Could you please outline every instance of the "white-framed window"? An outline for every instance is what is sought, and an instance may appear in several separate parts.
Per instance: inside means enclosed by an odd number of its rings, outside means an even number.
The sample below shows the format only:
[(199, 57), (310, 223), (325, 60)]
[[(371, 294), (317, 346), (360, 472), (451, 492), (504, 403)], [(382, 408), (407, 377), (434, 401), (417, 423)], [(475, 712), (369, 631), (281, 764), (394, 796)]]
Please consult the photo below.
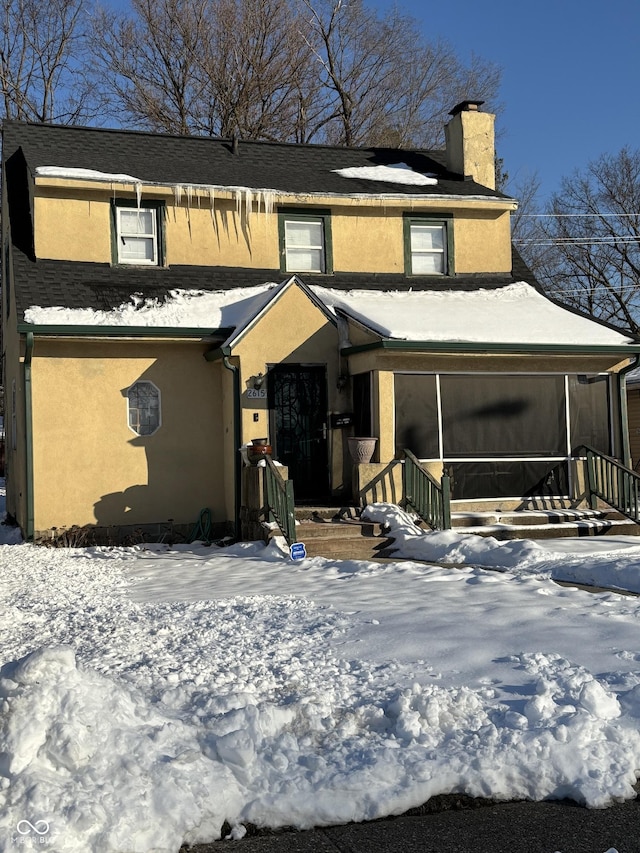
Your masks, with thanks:
[(446, 249), (445, 228), (444, 224), (435, 224), (423, 225), (411, 224), (411, 245), (412, 274), (443, 274), (446, 268)]
[(280, 213), (281, 268), (283, 272), (297, 272), (328, 273), (332, 271), (330, 251), (330, 235), (329, 216), (327, 212), (315, 214), (298, 213), (285, 211)]
[(406, 217), (405, 222), (405, 264), (407, 275), (451, 275), (453, 271), (452, 240), (451, 222), (446, 219), (440, 220), (422, 219), (415, 217)]
[(159, 429), (161, 422), (160, 392), (153, 382), (147, 381), (138, 381), (127, 389), (128, 415), (128, 424), (130, 429), (138, 435), (143, 436), (150, 435)]
[(158, 245), (157, 210), (150, 208), (134, 208), (117, 206), (116, 210), (117, 220), (117, 235), (118, 263), (157, 265), (159, 256)]
[(112, 264), (159, 266), (164, 264), (164, 213), (165, 207), (163, 202), (144, 201), (139, 206), (134, 200), (124, 199), (112, 199)]

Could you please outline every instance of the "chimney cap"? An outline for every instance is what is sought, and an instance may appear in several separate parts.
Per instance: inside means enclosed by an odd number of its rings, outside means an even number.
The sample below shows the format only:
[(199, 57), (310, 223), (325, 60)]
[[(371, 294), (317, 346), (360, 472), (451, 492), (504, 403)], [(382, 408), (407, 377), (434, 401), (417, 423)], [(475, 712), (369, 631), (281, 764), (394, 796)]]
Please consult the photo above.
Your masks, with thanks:
[(455, 106), (449, 113), (449, 115), (454, 116), (464, 111), (478, 111), (479, 107), (485, 103), (484, 100), (464, 100)]

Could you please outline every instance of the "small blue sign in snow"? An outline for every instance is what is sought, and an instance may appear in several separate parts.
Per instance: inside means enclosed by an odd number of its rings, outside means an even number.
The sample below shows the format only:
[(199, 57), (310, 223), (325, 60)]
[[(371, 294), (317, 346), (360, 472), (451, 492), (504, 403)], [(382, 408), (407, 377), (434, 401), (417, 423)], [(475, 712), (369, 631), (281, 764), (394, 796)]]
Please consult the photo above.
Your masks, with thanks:
[(304, 543), (298, 543), (300, 542), (290, 545), (290, 555), (291, 559), (296, 560), (300, 560), (306, 558), (306, 549)]

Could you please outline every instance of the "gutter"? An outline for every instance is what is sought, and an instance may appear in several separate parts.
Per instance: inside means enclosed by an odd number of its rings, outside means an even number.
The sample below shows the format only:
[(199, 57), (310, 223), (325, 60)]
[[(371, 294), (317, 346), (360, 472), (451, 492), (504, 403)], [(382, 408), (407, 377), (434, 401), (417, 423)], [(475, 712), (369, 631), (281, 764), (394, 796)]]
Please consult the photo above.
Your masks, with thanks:
[(225, 341), (233, 331), (235, 327), (225, 327), (211, 330), (207, 329), (188, 327), (119, 326), (71, 325), (38, 325), (21, 322), (17, 325), (19, 333), (41, 337), (74, 337), (83, 338), (87, 337), (102, 338), (159, 338), (211, 340), (213, 338), (220, 338)]
[(383, 350), (402, 352), (435, 353), (433, 352), (491, 354), (557, 353), (566, 354), (618, 354), (622, 357), (631, 353), (640, 355), (640, 342), (621, 345), (587, 345), (522, 343), (518, 344), (503, 343), (437, 341), (413, 342), (402, 340), (382, 340), (375, 342), (342, 348), (341, 355), (348, 356), (368, 351)]
[(242, 477), (242, 466), (240, 452), (240, 447), (242, 442), (241, 431), (241, 396), (239, 367), (230, 362), (231, 347), (225, 346), (208, 352), (203, 355), (208, 362), (221, 360), (225, 368), (231, 371), (233, 384), (233, 435), (235, 447), (234, 458), (234, 512), (235, 538), (239, 541), (241, 534), (241, 499)]
[(27, 516), (26, 520), (25, 537), (27, 541), (33, 541), (34, 537), (34, 482), (33, 459), (33, 430), (32, 407), (32, 361), (34, 346), (34, 337), (33, 332), (28, 332), (26, 336), (26, 345), (24, 363), (25, 444), (26, 466), (26, 485), (25, 483)]

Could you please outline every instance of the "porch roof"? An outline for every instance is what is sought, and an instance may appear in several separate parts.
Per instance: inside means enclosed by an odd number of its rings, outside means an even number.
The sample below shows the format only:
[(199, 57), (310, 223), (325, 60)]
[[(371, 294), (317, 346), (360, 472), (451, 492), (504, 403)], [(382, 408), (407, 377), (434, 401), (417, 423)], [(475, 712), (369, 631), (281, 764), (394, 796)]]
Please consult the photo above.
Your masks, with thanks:
[(342, 350), (349, 352), (374, 348), (452, 351), (487, 351), (498, 352), (554, 350), (559, 351), (613, 351), (634, 353), (640, 351), (640, 340), (609, 325), (595, 320), (554, 302), (528, 283), (523, 281), (496, 288), (480, 288), (473, 291), (445, 290), (396, 293), (387, 292), (355, 291), (344, 293), (316, 287), (315, 292), (330, 308), (379, 339), (353, 348), (347, 343)]
[[(293, 276), (283, 282), (222, 290), (172, 290), (164, 300), (139, 297), (125, 302), (116, 309), (102, 310), (53, 307), (28, 309), (19, 331), (52, 332), (76, 327), (86, 334), (93, 333), (124, 335), (133, 328), (145, 330), (145, 334), (194, 334), (200, 329), (229, 343), (238, 339), (260, 315), (266, 311), (287, 287), (300, 286), (329, 318), (345, 318), (349, 322), (341, 325), (341, 347), (345, 355), (375, 349), (402, 351), (522, 353), (529, 352), (586, 353), (617, 353), (623, 358), (640, 352), (640, 339), (552, 301), (533, 286), (523, 281), (507, 284), (495, 282), (475, 289), (399, 290), (378, 291), (358, 289), (343, 290), (305, 283), (299, 276)], [(343, 332), (350, 324), (365, 330), (371, 340), (354, 347)]]

